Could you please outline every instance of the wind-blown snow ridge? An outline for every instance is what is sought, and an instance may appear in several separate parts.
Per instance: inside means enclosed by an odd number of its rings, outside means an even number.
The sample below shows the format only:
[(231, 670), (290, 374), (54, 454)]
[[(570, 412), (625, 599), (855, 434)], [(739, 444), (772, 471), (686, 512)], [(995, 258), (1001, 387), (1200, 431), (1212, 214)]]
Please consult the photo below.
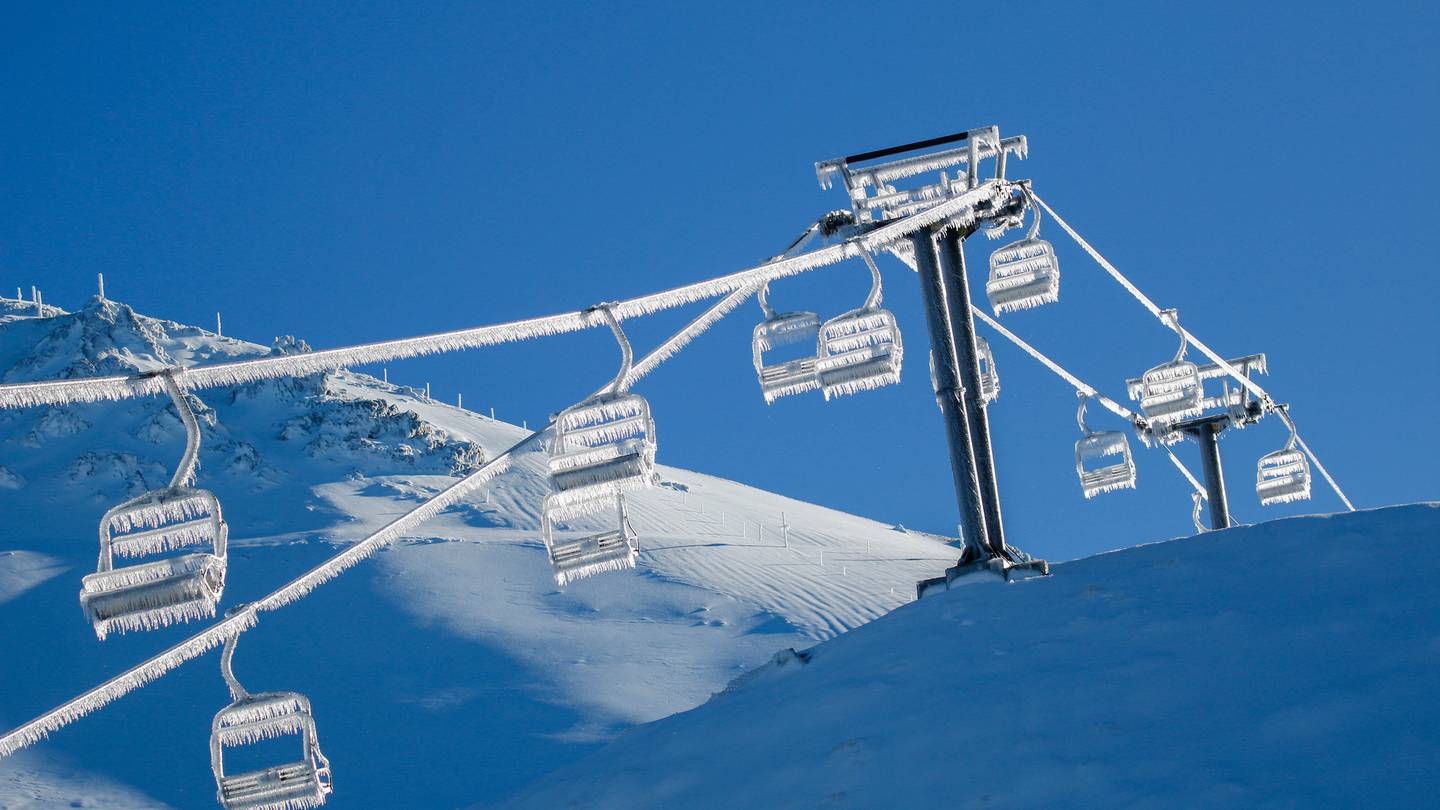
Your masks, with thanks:
[[(230, 386), (286, 376), (298, 376), (411, 357), (476, 348), (577, 331), (608, 324), (596, 310), (581, 310), (429, 335), (291, 355), (280, 355), (178, 369), (174, 373), (176, 383), (185, 390)], [(979, 209), (998, 210), (1019, 185), (1013, 181), (991, 180), (951, 200), (839, 244), (706, 280), (615, 303), (610, 309), (618, 320), (638, 317), (743, 290), (861, 256), (862, 251), (878, 252), (922, 229), (943, 222), (950, 228), (972, 225)], [(113, 376), (0, 385), (0, 408), (117, 400), (163, 393), (164, 383), (161, 377)]]

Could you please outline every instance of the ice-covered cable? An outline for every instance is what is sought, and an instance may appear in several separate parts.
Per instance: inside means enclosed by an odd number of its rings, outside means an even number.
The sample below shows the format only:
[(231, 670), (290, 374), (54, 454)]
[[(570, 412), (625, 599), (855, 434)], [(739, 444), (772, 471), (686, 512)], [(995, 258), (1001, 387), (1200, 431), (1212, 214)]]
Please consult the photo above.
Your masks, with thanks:
[(223, 620), (123, 673), (10, 731), (0, 738), (0, 757), (8, 756), (20, 749), (44, 739), (52, 732), (161, 677), (183, 663), (198, 657), (220, 645), (229, 637), (242, 632), (255, 622), (254, 613), (247, 611)]
[(1081, 236), (1050, 206), (1032, 190), (1030, 195), (1080, 247), (1147, 309), (1161, 323), (1179, 334), (1183, 340), (1193, 345), (1228, 374), (1268, 406), (1273, 400), (1260, 385), (1236, 368), (1192, 333), (1180, 326), (1177, 319), (1165, 315), (1166, 310), (1161, 308), (1137, 287)]
[[(73, 699), (0, 736), (0, 759), (45, 738), (48, 734), (166, 674), (187, 661), (195, 659), (256, 624), (258, 610), (274, 610), (299, 599), (463, 498), (503, 470), (514, 454), (540, 439), (549, 426), (528, 435), (481, 467), (370, 536), (344, 550), (261, 599), (246, 606), (224, 620)], [(654, 370), (739, 305), (758, 288), (758, 283), (732, 292), (641, 359), (630, 372), (629, 379), (636, 380)]]
[(734, 291), (713, 305), (684, 328), (660, 344), (634, 365), (623, 384), (627, 389), (635, 382), (647, 375), (662, 363), (680, 351), (701, 334), (738, 307), (746, 300), (757, 292), (760, 284)]
[[(1273, 409), (1275, 405), (1273, 398), (1256, 382), (1236, 368), (1192, 333), (1178, 325), (1178, 320), (1165, 317), (1161, 308), (1140, 290), (1076, 231), (1050, 206), (1032, 190), (1030, 195), (1080, 247), (1163, 324), (1175, 331), (1259, 399), (1267, 409)], [(1326, 481), (1348, 510), (1355, 511), (1354, 506), (1321, 462), (1297, 433), (1297, 442), (1305, 453), (1321, 472)], [(1294, 422), (1286, 415), (1285, 422), (1294, 430)]]
[[(1098, 401), (1114, 414), (1143, 429), (1145, 422), (1142, 417), (1102, 394), (1004, 327), (984, 312), (972, 305), (972, 312), (989, 326), (1068, 383), (1076, 390)], [(1157, 442), (1165, 451), (1173, 464), (1202, 498), (1208, 499), (1208, 494), (1202, 485), (1174, 454), (1169, 447)]]
[(990, 327), (1070, 384), (1074, 389), (1095, 399), (1114, 414), (1132, 424), (1144, 425), (1143, 418), (1114, 400), (1097, 391), (1094, 387), (1087, 384), (1023, 340), (978, 308), (972, 305), (972, 312)]
[(1342, 501), (1349, 511), (1356, 511), (1356, 509), (1320, 460), (1310, 449), (1296, 429), (1293, 421), (1288, 412), (1288, 408), (1282, 408), (1277, 411), (1284, 422), (1290, 429), (1297, 444), (1320, 472), (1332, 489)]
[[(603, 324), (582, 310), (415, 337), (290, 355), (279, 355), (186, 368), (176, 372), (176, 382), (185, 390), (227, 386), (286, 376), (299, 376), (397, 359), (481, 347), (583, 330)], [(622, 321), (716, 297), (781, 278), (796, 275), (858, 257), (862, 249), (880, 251), (918, 231), (942, 222), (962, 228), (974, 222), (980, 211), (998, 210), (1012, 196), (1016, 183), (995, 179), (931, 208), (859, 235), (839, 244), (769, 262), (734, 273), (614, 303), (613, 313)], [(154, 376), (132, 375), (0, 385), (0, 408), (113, 400), (158, 394), (164, 385)]]

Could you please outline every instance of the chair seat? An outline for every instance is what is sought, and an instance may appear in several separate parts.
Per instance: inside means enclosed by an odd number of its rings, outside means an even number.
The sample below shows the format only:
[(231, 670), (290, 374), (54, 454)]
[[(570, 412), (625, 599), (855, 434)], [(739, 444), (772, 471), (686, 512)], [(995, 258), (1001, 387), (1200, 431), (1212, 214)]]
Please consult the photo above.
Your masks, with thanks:
[(81, 605), (102, 640), (111, 629), (149, 629), (191, 619), (213, 617), (224, 586), (226, 561), (214, 555), (201, 553), (185, 555), (88, 575), (82, 579)]
[(229, 810), (287, 810), (291, 808), (314, 807), (324, 803), (326, 788), (316, 768), (308, 762), (301, 761), (234, 775), (227, 775), (221, 780), (220, 793), (221, 802)]

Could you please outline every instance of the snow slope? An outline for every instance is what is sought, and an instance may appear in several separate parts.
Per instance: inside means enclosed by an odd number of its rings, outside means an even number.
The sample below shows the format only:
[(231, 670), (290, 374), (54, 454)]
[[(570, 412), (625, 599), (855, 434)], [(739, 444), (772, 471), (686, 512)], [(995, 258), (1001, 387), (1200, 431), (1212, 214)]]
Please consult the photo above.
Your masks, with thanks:
[[(642, 542), (641, 569), (555, 589), (538, 535), (537, 507), (546, 490), (543, 452), (531, 451), (478, 498), (424, 526), (422, 532), (262, 622), (241, 638), (234, 667), (250, 689), (297, 689), (312, 697), (323, 747), (335, 770), (335, 807), (454, 807), (492, 800), (596, 748), (620, 730), (693, 707), (781, 649), (809, 646), (875, 618), (912, 598), (915, 580), (938, 574), (956, 553), (938, 540), (697, 473), (662, 466), (663, 486), (634, 498), (633, 517)], [(526, 434), (520, 428), (424, 399), (419, 392), (348, 371), (199, 392), (193, 401), (204, 431), (199, 484), (218, 494), (231, 527), (230, 570), (222, 609), (256, 598), (386, 522)], [(76, 602), (79, 578), (94, 567), (97, 521), (109, 504), (165, 481), (183, 447), (183, 430), (167, 400), (154, 399), (0, 412), (0, 725), (9, 728), (187, 636), (199, 623), (96, 641)], [(0, 808), (213, 806), (207, 744), (210, 716), (228, 701), (213, 653), (63, 730), (17, 757), (0, 760)], [(107, 373), (307, 349), (300, 340), (280, 339), (272, 349), (138, 314), (122, 304), (95, 299), (78, 311), (44, 317), (0, 301), (0, 382)], [(657, 414), (663, 462), (665, 414)]]
[(1434, 807), (1440, 783), (1440, 504), (1395, 507), (1325, 518), (1296, 518), (1113, 552), (1056, 566), (1052, 578), (963, 588), (930, 597), (812, 649), (807, 660), (786, 656), (697, 709), (627, 732), (608, 746), (513, 797), (504, 808), (649, 808), (1132, 807)]

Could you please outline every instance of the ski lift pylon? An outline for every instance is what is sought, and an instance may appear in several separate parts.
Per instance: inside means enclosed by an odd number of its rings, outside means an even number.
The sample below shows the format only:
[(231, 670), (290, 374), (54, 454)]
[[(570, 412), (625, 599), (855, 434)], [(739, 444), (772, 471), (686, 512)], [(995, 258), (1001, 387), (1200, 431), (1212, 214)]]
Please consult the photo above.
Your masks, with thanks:
[(1131, 388), (1131, 396), (1138, 401), (1143, 412), (1157, 434), (1165, 432), (1175, 422), (1198, 415), (1202, 412), (1202, 386), (1198, 368), (1195, 364), (1184, 359), (1188, 343), (1185, 331), (1180, 327), (1177, 313), (1174, 309), (1164, 311), (1163, 316), (1172, 323), (1180, 338), (1180, 346), (1173, 360), (1154, 367), (1142, 374), (1138, 385)]
[(1308, 460), (1303, 452), (1297, 448), (1297, 435), (1293, 424), (1282, 407), (1278, 410), (1290, 430), (1290, 437), (1282, 449), (1262, 456), (1257, 463), (1257, 492), (1261, 505), (1268, 506), (1311, 498), (1311, 474)]
[(1027, 187), (1021, 186), (1026, 200), (1033, 213), (1033, 220), (1025, 238), (995, 250), (990, 257), (990, 272), (985, 286), (987, 297), (997, 316), (1003, 313), (1036, 307), (1044, 304), (1058, 302), (1060, 277), (1058, 258), (1051, 242), (1038, 238), (1041, 215), (1039, 206), (1035, 204)]
[[(228, 530), (217, 498), (211, 492), (188, 486), (194, 473), (200, 442), (199, 423), (169, 369), (161, 374), (165, 388), (185, 425), (187, 440), (185, 451), (168, 487), (134, 497), (107, 511), (99, 525), (99, 556), (96, 572), (83, 577), (79, 600), (97, 635), (102, 641), (111, 630), (152, 629), (174, 623), (214, 616), (225, 585)], [(183, 549), (209, 546), (203, 550), (116, 567), (116, 557), (147, 557)]]
[[(218, 712), (213, 719), (210, 741), (212, 770), (217, 786), (217, 800), (227, 810), (302, 810), (323, 805), (333, 789), (329, 762), (320, 750), (315, 720), (309, 699), (297, 692), (275, 692), (249, 693), (236, 679), (232, 670), (232, 660), (238, 634), (226, 639), (221, 660), (222, 672), (230, 691), (233, 702)], [(251, 771), (227, 775), (224, 766), (224, 749), (248, 745), (284, 736), (299, 736), (301, 752), (298, 760)]]
[(1077, 415), (1077, 422), (1084, 435), (1075, 445), (1076, 469), (1085, 498), (1089, 499), (1098, 494), (1123, 489), (1134, 489), (1136, 485), (1136, 469), (1127, 436), (1122, 432), (1090, 430), (1085, 420), (1085, 412), (1089, 397), (1081, 391)]
[[(754, 366), (766, 403), (771, 405), (776, 398), (809, 392), (820, 387), (816, 364), (816, 343), (820, 326), (819, 315), (813, 312), (799, 311), (777, 313), (768, 304), (768, 283), (760, 289), (757, 298), (766, 319), (754, 328), (752, 336), (752, 350)], [(805, 347), (800, 355), (787, 360), (778, 360), (765, 356), (781, 347), (798, 345)]]
[(903, 345), (899, 328), (893, 313), (881, 307), (883, 293), (880, 273), (868, 251), (861, 247), (861, 255), (871, 272), (872, 287), (863, 306), (830, 319), (820, 327), (817, 366), (821, 388), (825, 399), (899, 383), (903, 357)]

